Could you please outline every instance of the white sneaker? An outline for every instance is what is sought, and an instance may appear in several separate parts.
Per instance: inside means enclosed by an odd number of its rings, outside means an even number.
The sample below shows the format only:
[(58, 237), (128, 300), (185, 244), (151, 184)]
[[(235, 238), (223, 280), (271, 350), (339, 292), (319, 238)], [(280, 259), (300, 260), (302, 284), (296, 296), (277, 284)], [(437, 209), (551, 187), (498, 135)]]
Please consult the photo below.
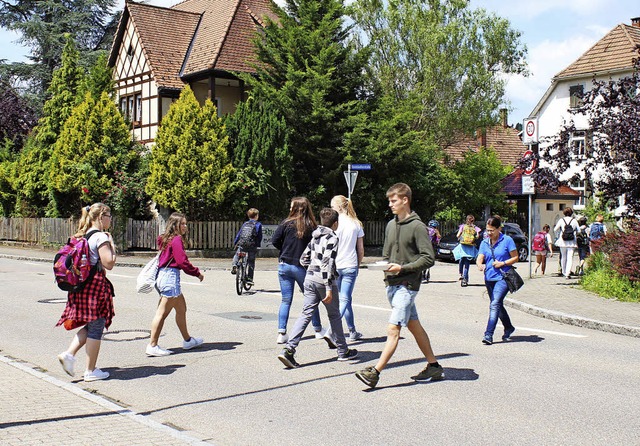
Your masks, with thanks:
[(154, 346), (148, 345), (146, 348), (146, 354), (147, 356), (156, 357), (165, 356), (169, 355), (174, 352), (170, 351), (172, 350), (167, 350), (162, 348), (158, 345)]
[(337, 349), (337, 345), (333, 337), (333, 334), (329, 331), (327, 329), (327, 331), (323, 337), (323, 338), (327, 343), (329, 348), (332, 349)]
[(363, 334), (359, 332), (355, 331), (351, 332), (350, 333), (349, 340), (350, 342), (354, 342), (360, 340), (363, 336)]
[(315, 334), (315, 338), (318, 339), (323, 339), (325, 336), (328, 330), (326, 329), (321, 329), (320, 331), (316, 331)]
[(183, 341), (183, 349), (185, 350), (189, 350), (197, 347), (203, 344), (203, 338), (189, 337), (191, 338), (187, 341)]
[(279, 333), (277, 339), (277, 344), (283, 344), (287, 343), (289, 339), (287, 334), (285, 333)]
[(88, 371), (88, 370), (84, 372), (84, 381), (88, 382), (107, 379), (110, 375), (108, 372), (105, 372), (99, 369), (100, 368), (96, 368), (92, 371)]
[(65, 372), (70, 376), (74, 376), (74, 367), (76, 359), (73, 355), (65, 351), (57, 356), (57, 357)]

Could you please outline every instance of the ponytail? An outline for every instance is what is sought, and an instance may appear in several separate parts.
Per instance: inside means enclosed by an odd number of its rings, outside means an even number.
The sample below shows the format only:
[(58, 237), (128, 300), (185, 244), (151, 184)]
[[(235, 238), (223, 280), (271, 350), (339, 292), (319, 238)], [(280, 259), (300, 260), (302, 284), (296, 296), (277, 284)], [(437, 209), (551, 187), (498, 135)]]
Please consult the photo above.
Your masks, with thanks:
[(94, 222), (99, 220), (104, 214), (110, 212), (110, 208), (102, 203), (95, 203), (92, 205), (83, 207), (77, 231), (74, 237), (84, 237), (87, 232)]

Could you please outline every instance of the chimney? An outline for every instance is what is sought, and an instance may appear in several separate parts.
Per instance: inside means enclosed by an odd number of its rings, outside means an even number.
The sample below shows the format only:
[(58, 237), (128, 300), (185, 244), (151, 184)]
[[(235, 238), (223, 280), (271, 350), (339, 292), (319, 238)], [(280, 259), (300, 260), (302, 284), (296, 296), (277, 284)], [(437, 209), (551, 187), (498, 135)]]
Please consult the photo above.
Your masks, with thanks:
[(632, 18), (631, 21), (632, 26), (636, 27), (640, 27), (640, 17), (635, 17), (637, 18)]
[(508, 127), (508, 109), (506, 108), (501, 108), (499, 111), (500, 115), (500, 119), (503, 127), (506, 128)]
[(487, 147), (487, 140), (486, 129), (478, 129), (476, 132), (476, 142), (479, 147)]

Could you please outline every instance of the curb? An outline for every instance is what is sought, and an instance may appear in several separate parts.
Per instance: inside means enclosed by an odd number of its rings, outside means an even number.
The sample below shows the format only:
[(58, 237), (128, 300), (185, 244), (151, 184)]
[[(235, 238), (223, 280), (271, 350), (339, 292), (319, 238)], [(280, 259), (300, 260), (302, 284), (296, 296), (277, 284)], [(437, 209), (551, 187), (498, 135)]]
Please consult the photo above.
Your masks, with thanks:
[(504, 301), (505, 305), (518, 310), (538, 317), (560, 322), (564, 324), (577, 326), (590, 329), (628, 336), (640, 338), (640, 327), (636, 327), (596, 320), (551, 310), (541, 308), (507, 297)]

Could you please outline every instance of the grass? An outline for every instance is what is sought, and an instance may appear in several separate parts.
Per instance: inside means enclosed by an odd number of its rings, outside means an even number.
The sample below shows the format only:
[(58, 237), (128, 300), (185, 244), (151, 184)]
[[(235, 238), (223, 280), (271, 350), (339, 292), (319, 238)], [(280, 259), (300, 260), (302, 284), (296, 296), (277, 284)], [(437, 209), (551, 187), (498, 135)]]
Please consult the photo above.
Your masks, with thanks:
[(587, 267), (580, 283), (584, 289), (588, 290), (606, 298), (613, 298), (621, 301), (630, 302), (640, 302), (640, 285), (630, 281), (628, 278), (620, 275), (613, 269), (610, 263), (604, 255), (598, 252), (589, 257)]

